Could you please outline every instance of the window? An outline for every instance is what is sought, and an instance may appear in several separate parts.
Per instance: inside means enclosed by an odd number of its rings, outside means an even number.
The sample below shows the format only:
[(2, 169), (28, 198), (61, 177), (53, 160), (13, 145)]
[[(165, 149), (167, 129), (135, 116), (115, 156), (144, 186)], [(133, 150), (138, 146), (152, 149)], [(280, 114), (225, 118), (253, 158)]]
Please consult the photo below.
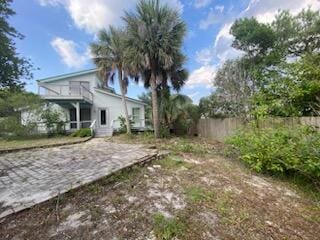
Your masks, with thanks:
[(100, 113), (100, 125), (106, 125), (106, 110), (101, 110)]
[(140, 108), (132, 108), (132, 116), (133, 120), (135, 123), (139, 122), (140, 118)]

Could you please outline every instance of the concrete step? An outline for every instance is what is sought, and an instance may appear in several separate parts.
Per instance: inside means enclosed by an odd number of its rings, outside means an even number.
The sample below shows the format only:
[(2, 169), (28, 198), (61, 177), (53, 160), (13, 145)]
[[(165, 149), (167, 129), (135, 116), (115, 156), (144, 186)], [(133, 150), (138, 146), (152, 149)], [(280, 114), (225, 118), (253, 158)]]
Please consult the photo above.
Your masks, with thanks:
[(113, 129), (111, 128), (97, 128), (95, 131), (95, 137), (105, 137), (112, 136), (113, 134)]

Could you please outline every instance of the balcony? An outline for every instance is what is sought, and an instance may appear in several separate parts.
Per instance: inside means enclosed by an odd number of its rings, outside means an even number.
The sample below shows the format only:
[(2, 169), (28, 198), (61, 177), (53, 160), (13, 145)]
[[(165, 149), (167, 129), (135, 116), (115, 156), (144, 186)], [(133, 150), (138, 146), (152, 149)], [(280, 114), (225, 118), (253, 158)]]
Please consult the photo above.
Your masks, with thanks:
[(92, 104), (93, 99), (93, 95), (91, 91), (89, 90), (88, 86), (86, 86), (80, 83), (81, 84), (73, 84), (61, 85), (40, 83), (39, 81), (38, 85), (39, 89), (38, 90), (38, 94), (43, 98), (49, 101), (57, 102), (70, 101), (76, 101), (85, 102), (91, 104)]

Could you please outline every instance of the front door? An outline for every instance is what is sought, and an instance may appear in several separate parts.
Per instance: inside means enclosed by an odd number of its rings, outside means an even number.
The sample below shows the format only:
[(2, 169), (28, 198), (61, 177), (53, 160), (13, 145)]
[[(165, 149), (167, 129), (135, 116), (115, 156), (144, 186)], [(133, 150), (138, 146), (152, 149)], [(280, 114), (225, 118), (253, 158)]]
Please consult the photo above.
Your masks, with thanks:
[(100, 127), (108, 127), (108, 109), (104, 108), (103, 109), (99, 109), (98, 114), (99, 112), (99, 123)]

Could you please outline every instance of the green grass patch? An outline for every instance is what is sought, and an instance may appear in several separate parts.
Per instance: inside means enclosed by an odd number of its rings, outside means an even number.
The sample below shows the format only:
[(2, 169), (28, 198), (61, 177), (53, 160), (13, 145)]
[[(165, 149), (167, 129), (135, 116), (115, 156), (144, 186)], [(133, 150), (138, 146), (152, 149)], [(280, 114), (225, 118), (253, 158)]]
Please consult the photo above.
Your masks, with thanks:
[(177, 217), (173, 218), (168, 218), (164, 217), (161, 213), (157, 213), (153, 216), (154, 224), (153, 229), (157, 239), (164, 240), (169, 240), (177, 238), (182, 238), (185, 234), (186, 229), (186, 225), (185, 222), (178, 218)]
[(174, 169), (182, 167), (190, 168), (191, 167), (190, 164), (184, 161), (183, 158), (182, 158), (178, 156), (169, 156), (165, 158), (157, 161), (158, 164), (162, 167), (166, 169)]
[(187, 198), (188, 199), (193, 202), (209, 201), (209, 200), (213, 199), (214, 194), (213, 193), (213, 192), (207, 190), (201, 187), (189, 187), (185, 189), (185, 194)]
[(167, 145), (168, 150), (172, 151), (172, 152), (177, 154), (182, 153), (190, 153), (198, 155), (203, 155), (210, 152), (206, 145), (201, 144), (195, 141), (195, 140), (184, 138), (177, 138), (175, 141)]

